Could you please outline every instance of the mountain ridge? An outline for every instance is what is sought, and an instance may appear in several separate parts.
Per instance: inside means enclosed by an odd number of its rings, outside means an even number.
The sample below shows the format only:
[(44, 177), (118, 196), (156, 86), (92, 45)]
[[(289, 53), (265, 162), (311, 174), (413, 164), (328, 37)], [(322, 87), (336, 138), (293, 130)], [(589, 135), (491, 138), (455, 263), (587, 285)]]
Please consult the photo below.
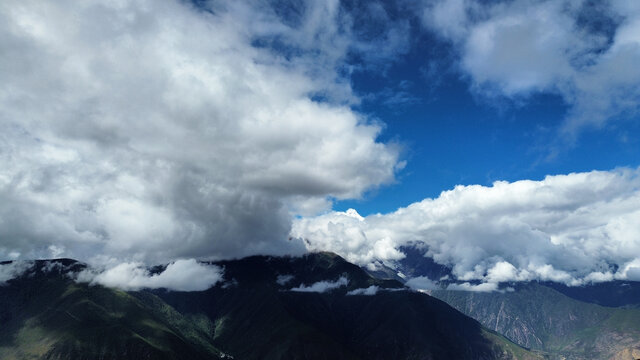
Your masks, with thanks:
[[(74, 281), (65, 269), (83, 270), (87, 265), (70, 260), (36, 261), (33, 268), (0, 288), (0, 317), (2, 321), (0, 357), (12, 359), (188, 359), (233, 357), (239, 359), (384, 359), (388, 358), (479, 359), (538, 359), (542, 357), (512, 343), (437, 299), (405, 289), (399, 281), (377, 279), (332, 253), (317, 253), (299, 257), (271, 257), (261, 256), (210, 263), (224, 268), (224, 280), (205, 291), (184, 292), (161, 290), (124, 291)], [(308, 291), (314, 283), (339, 284), (325, 292)], [(371, 289), (377, 295), (350, 295), (353, 290)], [(343, 283), (334, 282), (341, 278), (349, 279)], [(306, 291), (292, 291), (296, 287)]]

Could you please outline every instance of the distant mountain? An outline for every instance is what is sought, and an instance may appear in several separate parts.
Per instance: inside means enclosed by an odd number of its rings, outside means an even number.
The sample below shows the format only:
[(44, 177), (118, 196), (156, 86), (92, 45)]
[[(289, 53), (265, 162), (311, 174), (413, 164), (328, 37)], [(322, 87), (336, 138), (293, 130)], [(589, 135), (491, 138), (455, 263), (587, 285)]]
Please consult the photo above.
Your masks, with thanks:
[(371, 275), (378, 278), (391, 279), (395, 279), (403, 282), (410, 278), (424, 276), (436, 281), (450, 278), (451, 274), (451, 269), (443, 265), (436, 263), (432, 258), (425, 256), (427, 248), (418, 244), (408, 246), (401, 246), (398, 250), (405, 254), (404, 258), (392, 262), (387, 265), (379, 265), (376, 270), (364, 269)]
[(430, 293), (480, 322), (485, 326), (505, 336), (520, 345), (554, 354), (554, 358), (571, 359), (638, 359), (635, 354), (640, 353), (640, 309), (611, 308), (575, 300), (547, 286), (533, 282), (515, 286), (515, 291), (483, 293), (458, 291), (436, 290)]
[[(252, 257), (240, 260), (215, 263), (224, 268), (225, 284), (200, 293), (191, 293), (159, 291), (153, 292), (183, 314), (204, 314), (215, 323), (218, 331), (214, 336), (221, 349), (244, 359), (290, 358), (409, 359), (419, 358), (444, 359), (536, 358), (536, 356), (516, 346), (494, 333), (482, 328), (478, 323), (456, 311), (441, 301), (425, 295), (404, 290), (400, 281), (374, 279), (358, 267), (333, 254), (319, 253), (296, 258)], [(289, 289), (333, 279), (348, 278), (348, 285), (323, 293), (289, 291)], [(348, 295), (348, 291), (356, 291), (373, 287), (380, 288), (375, 296)], [(293, 276), (288, 282), (278, 284), (278, 278)]]
[(224, 281), (204, 292), (178, 292), (162, 290), (128, 292), (77, 283), (67, 276), (85, 266), (72, 260), (38, 261), (30, 271), (0, 287), (0, 359), (215, 359), (229, 357), (237, 359), (534, 359), (543, 358), (518, 346), (440, 301), (427, 295), (408, 291), (398, 281), (377, 279), (334, 254), (320, 253), (297, 258), (255, 257), (215, 263), (224, 268)]
[[(519, 345), (547, 353), (551, 358), (564, 359), (640, 359), (640, 283), (631, 281), (614, 281), (573, 287), (551, 282), (537, 282), (509, 284), (513, 291), (494, 292), (488, 293), (462, 291), (434, 290), (429, 293), (482, 323), (486, 327), (505, 336)], [(405, 280), (412, 277), (425, 276), (436, 281), (441, 279), (442, 288), (454, 281), (450, 269), (433, 261), (426, 254), (428, 249), (420, 244), (401, 248), (406, 257), (374, 273), (378, 276)], [(397, 274), (406, 275), (400, 278)]]
[(544, 285), (552, 288), (565, 295), (577, 300), (601, 305), (611, 307), (640, 307), (640, 282), (634, 281), (619, 281), (614, 281), (590, 284), (582, 286), (568, 286), (561, 283), (545, 282)]

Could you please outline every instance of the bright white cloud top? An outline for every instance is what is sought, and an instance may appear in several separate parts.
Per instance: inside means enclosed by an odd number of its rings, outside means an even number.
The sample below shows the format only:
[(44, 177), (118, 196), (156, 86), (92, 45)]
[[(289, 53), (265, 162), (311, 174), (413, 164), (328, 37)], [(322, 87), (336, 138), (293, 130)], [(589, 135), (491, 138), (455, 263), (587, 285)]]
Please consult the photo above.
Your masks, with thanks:
[[(345, 52), (338, 46), (321, 61), (310, 63), (302, 56), (289, 61), (265, 49), (252, 46), (255, 37), (267, 33), (279, 33), (303, 44), (303, 36), (331, 37), (331, 28), (318, 25), (298, 32), (247, 6), (229, 4), (208, 12), (177, 1), (22, 1), (0, 3), (0, 236), (0, 258), (77, 257), (87, 261), (96, 254), (139, 261), (165, 261), (179, 257), (220, 258), (262, 253), (275, 254), (302, 252), (302, 245), (287, 241), (291, 214), (313, 213), (329, 208), (332, 199), (355, 198), (367, 190), (392, 181), (398, 161), (398, 150), (375, 140), (382, 129), (342, 103), (311, 101), (312, 94), (350, 96), (348, 86), (341, 85), (332, 63)], [(316, 16), (330, 19), (335, 10), (328, 4), (318, 6)]]
[(76, 275), (78, 281), (118, 288), (125, 290), (137, 290), (145, 288), (153, 289), (162, 288), (178, 291), (200, 291), (208, 289), (222, 279), (222, 270), (217, 266), (199, 263), (192, 259), (186, 260), (182, 259), (171, 263), (162, 271), (156, 274), (152, 274), (140, 263), (122, 263), (102, 271), (97, 271), (93, 269), (88, 269)]
[(353, 210), (346, 212), (332, 212), (317, 217), (300, 219), (295, 222), (293, 232), (295, 236), (305, 239), (308, 248), (333, 251), (358, 264), (373, 266), (377, 263), (401, 259), (404, 255), (397, 249), (401, 246), (417, 242), (425, 243), (429, 249), (428, 255), (438, 263), (453, 267), (453, 274), (461, 281), (479, 280), (491, 284), (539, 279), (575, 284), (621, 279), (639, 280), (640, 248), (640, 170), (621, 169), (609, 172), (597, 171), (547, 177), (540, 181), (495, 182), (491, 187), (477, 186), (459, 186), (452, 190), (443, 192), (437, 199), (426, 199), (391, 213), (361, 217)]

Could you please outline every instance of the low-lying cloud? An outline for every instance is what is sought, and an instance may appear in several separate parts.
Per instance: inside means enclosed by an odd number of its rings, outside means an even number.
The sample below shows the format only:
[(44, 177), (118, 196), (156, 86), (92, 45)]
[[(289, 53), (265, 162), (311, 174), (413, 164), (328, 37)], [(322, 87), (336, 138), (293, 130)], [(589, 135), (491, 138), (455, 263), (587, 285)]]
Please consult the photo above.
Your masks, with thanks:
[(406, 281), (405, 285), (412, 289), (420, 291), (424, 291), (433, 290), (440, 288), (437, 283), (437, 282), (425, 276), (418, 276), (409, 279)]
[(288, 274), (286, 275), (278, 275), (276, 279), (276, 283), (281, 286), (284, 286), (295, 278), (293, 275)]
[(183, 259), (170, 263), (162, 272), (153, 274), (141, 263), (123, 263), (99, 272), (90, 268), (76, 275), (76, 280), (80, 282), (87, 282), (124, 290), (156, 289), (161, 288), (177, 291), (204, 291), (222, 280), (222, 269), (213, 265), (200, 263), (193, 259)]
[(357, 295), (372, 296), (376, 294), (380, 289), (378, 286), (372, 285), (366, 288), (360, 288), (352, 290), (347, 292), (347, 295)]
[(5, 285), (7, 281), (8, 281), (20, 276), (30, 269), (33, 266), (33, 262), (29, 261), (13, 261), (5, 264), (0, 264), (0, 286)]
[(297, 287), (291, 288), (290, 291), (297, 292), (312, 292), (321, 293), (342, 287), (347, 286), (348, 284), (348, 279), (344, 276), (334, 281), (320, 281), (307, 286), (303, 284)]
[[(388, 214), (378, 214), (362, 217), (354, 210), (343, 212), (331, 212), (317, 217), (297, 219), (294, 225), (293, 235), (304, 239), (309, 250), (322, 249), (336, 252), (352, 262), (373, 267), (381, 263), (391, 264), (405, 256), (398, 247), (419, 242), (429, 247), (426, 256), (433, 258), (437, 263), (450, 266), (456, 279), (462, 282), (478, 281), (489, 284), (534, 280), (545, 280), (565, 283), (570, 285), (619, 279), (637, 280), (640, 270), (640, 169), (619, 169), (611, 171), (596, 171), (546, 177), (539, 181), (496, 182), (490, 187), (476, 185), (458, 186), (434, 199), (426, 199)], [(483, 285), (487, 289), (494, 285)]]

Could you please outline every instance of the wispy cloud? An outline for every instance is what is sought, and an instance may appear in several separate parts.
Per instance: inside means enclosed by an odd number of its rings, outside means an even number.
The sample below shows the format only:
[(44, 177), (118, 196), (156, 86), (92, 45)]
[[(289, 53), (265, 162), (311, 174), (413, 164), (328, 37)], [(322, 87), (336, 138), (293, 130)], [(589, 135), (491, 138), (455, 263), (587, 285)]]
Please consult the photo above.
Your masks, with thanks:
[(312, 292), (321, 293), (342, 287), (347, 286), (348, 284), (348, 279), (344, 276), (334, 281), (320, 281), (307, 286), (303, 284), (297, 287), (291, 288), (290, 291), (297, 292)]
[(360, 288), (352, 290), (347, 292), (347, 295), (360, 295), (371, 296), (377, 294), (377, 293), (380, 289), (378, 286), (372, 285), (366, 288)]
[(32, 267), (33, 262), (29, 261), (14, 261), (4, 264), (0, 264), (0, 286), (5, 285), (7, 281), (11, 280), (22, 275)]
[(505, 2), (488, 2), (473, 0), (436, 0), (427, 2), (423, 15), (424, 25), (452, 43), (459, 58), (459, 67), (469, 77), (476, 92), (490, 97), (498, 95), (513, 98), (525, 98), (534, 93), (558, 93), (571, 108), (563, 126), (563, 132), (572, 136), (586, 126), (599, 127), (614, 119), (637, 113), (640, 93), (640, 70), (637, 65), (640, 60), (640, 6), (637, 2), (621, 1), (598, 2), (559, 0), (542, 1), (520, 0)]

